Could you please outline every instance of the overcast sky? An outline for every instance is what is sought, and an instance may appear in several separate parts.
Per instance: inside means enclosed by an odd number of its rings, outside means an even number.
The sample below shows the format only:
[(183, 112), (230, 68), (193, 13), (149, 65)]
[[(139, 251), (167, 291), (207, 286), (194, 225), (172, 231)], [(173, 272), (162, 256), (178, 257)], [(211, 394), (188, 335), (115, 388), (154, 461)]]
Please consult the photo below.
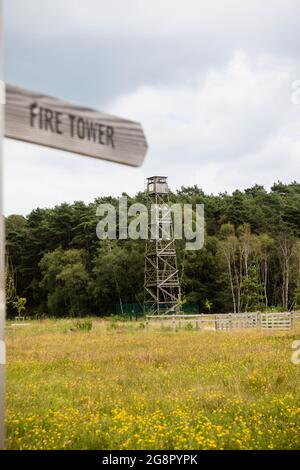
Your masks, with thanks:
[(126, 0), (5, 0), (5, 81), (142, 122), (150, 146), (144, 165), (137, 169), (9, 140), (5, 141), (5, 213), (28, 213), (35, 207), (49, 207), (65, 201), (83, 200), (89, 202), (99, 195), (120, 195), (122, 191), (132, 194), (144, 189), (144, 179), (154, 174), (167, 175), (172, 189), (197, 184), (207, 192), (217, 193), (262, 184), (268, 188), (274, 181), (300, 181), (300, 106), (292, 103), (292, 84), (300, 78), (300, 0), (295, 0)]

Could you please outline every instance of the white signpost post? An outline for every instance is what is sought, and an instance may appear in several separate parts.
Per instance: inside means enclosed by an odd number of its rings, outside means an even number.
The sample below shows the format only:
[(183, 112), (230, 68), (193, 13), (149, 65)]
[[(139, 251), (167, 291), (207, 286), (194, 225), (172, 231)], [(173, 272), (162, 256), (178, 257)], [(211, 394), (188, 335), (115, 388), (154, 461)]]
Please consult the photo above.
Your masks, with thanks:
[(133, 166), (140, 166), (143, 162), (147, 149), (147, 144), (143, 130), (140, 123), (124, 119), (70, 103), (38, 93), (7, 84), (6, 91), (1, 94), (1, 83), (3, 86), (3, 68), (2, 64), (3, 54), (3, 21), (2, 0), (0, 0), (0, 449), (5, 449), (5, 426), (4, 422), (5, 412), (5, 288), (4, 253), (4, 235), (2, 201), (3, 178), (2, 173), (2, 144), (3, 136), (14, 139), (41, 145), (83, 155)]
[(4, 290), (5, 286), (4, 275), (4, 231), (3, 220), (2, 197), (3, 185), (2, 162), (2, 139), (4, 131), (4, 109), (5, 95), (3, 79), (3, 9), (2, 0), (0, 0), (0, 449), (5, 449), (5, 426), (4, 422), (5, 416), (5, 342), (5, 294)]

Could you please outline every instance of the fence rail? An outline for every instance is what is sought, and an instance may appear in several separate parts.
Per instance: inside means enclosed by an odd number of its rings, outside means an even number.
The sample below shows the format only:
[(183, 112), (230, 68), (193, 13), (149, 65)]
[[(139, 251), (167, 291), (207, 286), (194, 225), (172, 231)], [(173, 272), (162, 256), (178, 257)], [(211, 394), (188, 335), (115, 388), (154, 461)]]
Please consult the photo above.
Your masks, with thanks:
[(262, 313), (260, 312), (251, 312), (235, 314), (231, 313), (227, 314), (202, 314), (150, 315), (146, 316), (146, 327), (152, 322), (160, 323), (161, 327), (170, 327), (174, 330), (180, 329), (185, 325), (189, 325), (197, 330), (224, 330), (243, 329), (248, 328), (264, 330), (289, 330), (298, 323), (300, 326), (300, 313), (296, 312)]

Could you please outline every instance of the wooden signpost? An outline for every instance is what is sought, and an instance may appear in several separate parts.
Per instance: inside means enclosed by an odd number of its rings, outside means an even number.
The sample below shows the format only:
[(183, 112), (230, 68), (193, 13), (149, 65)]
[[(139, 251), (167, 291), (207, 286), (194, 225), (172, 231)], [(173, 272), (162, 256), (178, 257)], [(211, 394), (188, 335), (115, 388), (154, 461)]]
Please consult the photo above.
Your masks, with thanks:
[(147, 144), (143, 130), (140, 123), (124, 119), (105, 113), (72, 104), (55, 98), (14, 86), (6, 84), (5, 131), (6, 137), (67, 151), (87, 156), (116, 162), (139, 167), (143, 162), (147, 149)]
[(140, 166), (143, 162), (147, 149), (147, 144), (141, 124), (70, 103), (35, 92), (7, 84), (5, 93), (1, 93), (1, 87), (3, 83), (2, 50), (3, 46), (3, 31), (2, 0), (0, 0), (0, 450), (5, 448), (5, 429), (4, 422), (5, 400), (5, 300), (4, 239), (2, 197), (3, 180), (2, 173), (2, 136), (6, 137), (87, 156), (133, 166)]

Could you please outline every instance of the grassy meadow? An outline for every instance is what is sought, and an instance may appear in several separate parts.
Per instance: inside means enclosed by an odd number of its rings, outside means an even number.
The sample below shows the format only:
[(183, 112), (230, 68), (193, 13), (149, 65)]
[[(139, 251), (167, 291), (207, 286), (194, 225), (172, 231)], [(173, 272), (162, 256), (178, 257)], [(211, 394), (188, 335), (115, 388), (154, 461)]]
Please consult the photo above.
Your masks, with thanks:
[(91, 331), (77, 329), (72, 320), (52, 320), (30, 321), (28, 326), (13, 327), (8, 323), (7, 418), (8, 449), (300, 449), (300, 365), (292, 365), (291, 358), (293, 340), (300, 339), (300, 327), (290, 332), (224, 331), (199, 331), (183, 329), (177, 332), (156, 328), (145, 329), (142, 322), (120, 322), (94, 319)]

